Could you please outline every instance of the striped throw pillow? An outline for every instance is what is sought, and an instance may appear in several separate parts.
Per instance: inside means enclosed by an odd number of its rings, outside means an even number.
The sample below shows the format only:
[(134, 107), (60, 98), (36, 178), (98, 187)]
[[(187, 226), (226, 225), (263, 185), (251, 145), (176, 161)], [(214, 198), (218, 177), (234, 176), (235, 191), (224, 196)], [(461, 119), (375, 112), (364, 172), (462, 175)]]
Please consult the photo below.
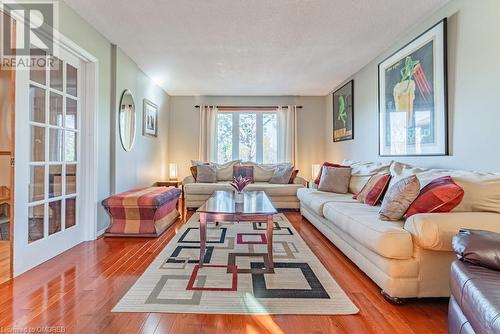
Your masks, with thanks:
[(373, 206), (377, 205), (381, 200), (386, 190), (388, 185), (391, 178), (390, 173), (383, 174), (373, 175), (359, 193), (352, 197), (360, 202), (368, 205)]

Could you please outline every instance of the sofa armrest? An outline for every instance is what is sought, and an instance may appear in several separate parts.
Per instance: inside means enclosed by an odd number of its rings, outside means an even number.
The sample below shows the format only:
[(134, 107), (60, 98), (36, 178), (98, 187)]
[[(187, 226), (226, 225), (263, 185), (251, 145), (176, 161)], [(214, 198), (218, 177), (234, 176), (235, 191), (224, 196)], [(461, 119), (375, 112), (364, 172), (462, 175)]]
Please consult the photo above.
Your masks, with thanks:
[(186, 177), (185, 177), (182, 182), (183, 186), (184, 185), (192, 183), (196, 183), (196, 182), (195, 178), (191, 175)]
[(478, 212), (452, 212), (448, 213), (436, 213), (418, 214), (410, 217), (405, 221), (404, 229), (411, 233), (414, 243), (424, 249), (440, 251), (453, 251), (452, 244), (452, 238), (463, 228), (478, 229), (496, 232), (500, 232), (500, 214), (496, 213)]
[(307, 182), (304, 178), (297, 176), (296, 176), (293, 181), (294, 184), (301, 184), (305, 186), (305, 187), (307, 186)]

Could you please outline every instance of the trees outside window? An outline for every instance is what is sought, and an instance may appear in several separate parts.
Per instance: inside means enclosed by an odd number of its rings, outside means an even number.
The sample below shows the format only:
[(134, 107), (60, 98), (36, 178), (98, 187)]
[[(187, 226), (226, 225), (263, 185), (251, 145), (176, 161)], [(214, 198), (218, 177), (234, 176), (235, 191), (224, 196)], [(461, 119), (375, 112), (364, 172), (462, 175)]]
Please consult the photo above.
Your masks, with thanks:
[(277, 163), (277, 114), (274, 112), (270, 113), (258, 112), (246, 112), (242, 113), (234, 112), (219, 112), (217, 118), (217, 158), (219, 163), (223, 163), (231, 160), (238, 159), (245, 161), (251, 161), (259, 163)]

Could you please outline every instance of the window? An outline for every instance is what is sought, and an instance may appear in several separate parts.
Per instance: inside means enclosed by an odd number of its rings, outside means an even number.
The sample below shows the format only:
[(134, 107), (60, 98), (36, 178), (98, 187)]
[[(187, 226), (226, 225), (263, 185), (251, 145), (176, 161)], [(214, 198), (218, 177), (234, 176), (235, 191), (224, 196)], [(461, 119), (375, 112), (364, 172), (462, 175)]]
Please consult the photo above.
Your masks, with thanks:
[(238, 159), (260, 163), (276, 163), (278, 155), (277, 150), (277, 112), (219, 112), (217, 115), (217, 159), (220, 164), (231, 160)]

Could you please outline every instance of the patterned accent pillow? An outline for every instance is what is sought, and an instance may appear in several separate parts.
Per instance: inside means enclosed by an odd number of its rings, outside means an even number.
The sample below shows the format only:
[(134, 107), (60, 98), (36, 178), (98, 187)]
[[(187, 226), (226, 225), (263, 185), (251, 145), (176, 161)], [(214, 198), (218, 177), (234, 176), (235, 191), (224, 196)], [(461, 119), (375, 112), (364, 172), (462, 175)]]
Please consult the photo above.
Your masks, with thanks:
[(241, 176), (251, 180), (251, 183), (254, 183), (254, 168), (253, 166), (243, 165), (234, 165), (233, 168), (233, 178)]
[(299, 171), (297, 168), (295, 171), (294, 169), (290, 177), (288, 184), (293, 184), (295, 179), (297, 176), (299, 172)]
[(318, 175), (314, 181), (315, 185), (319, 185), (322, 175), (323, 167), (327, 167), (344, 168), (351, 168), (348, 166), (346, 166), (339, 164), (327, 162), (324, 162), (321, 167)]
[(382, 202), (381, 209), (379, 212), (379, 216), (381, 220), (390, 221), (396, 221), (401, 220), (412, 203), (418, 196), (420, 192), (420, 183), (418, 179), (415, 175), (413, 175), (399, 181), (389, 188)]
[(348, 192), (348, 188), (351, 175), (351, 167), (343, 168), (331, 167), (323, 166), (322, 169), (322, 173), (320, 182), (318, 188), (319, 191), (331, 192), (344, 194)]
[(382, 198), (384, 193), (386, 190), (388, 185), (391, 178), (390, 173), (383, 174), (373, 175), (359, 193), (352, 197), (360, 202), (368, 205), (373, 206), (377, 205)]
[(277, 166), (275, 170), (273, 175), (269, 181), (270, 184), (288, 184), (292, 175), (293, 171), (293, 166), (288, 166), (284, 165), (282, 166)]
[(197, 168), (197, 175), (196, 182), (199, 183), (216, 183), (217, 181), (216, 171), (216, 167), (212, 165), (198, 165)]
[(415, 201), (411, 204), (404, 217), (407, 218), (419, 213), (445, 212), (449, 212), (460, 204), (464, 196), (464, 190), (454, 182), (451, 176), (443, 176), (432, 181), (423, 188)]

